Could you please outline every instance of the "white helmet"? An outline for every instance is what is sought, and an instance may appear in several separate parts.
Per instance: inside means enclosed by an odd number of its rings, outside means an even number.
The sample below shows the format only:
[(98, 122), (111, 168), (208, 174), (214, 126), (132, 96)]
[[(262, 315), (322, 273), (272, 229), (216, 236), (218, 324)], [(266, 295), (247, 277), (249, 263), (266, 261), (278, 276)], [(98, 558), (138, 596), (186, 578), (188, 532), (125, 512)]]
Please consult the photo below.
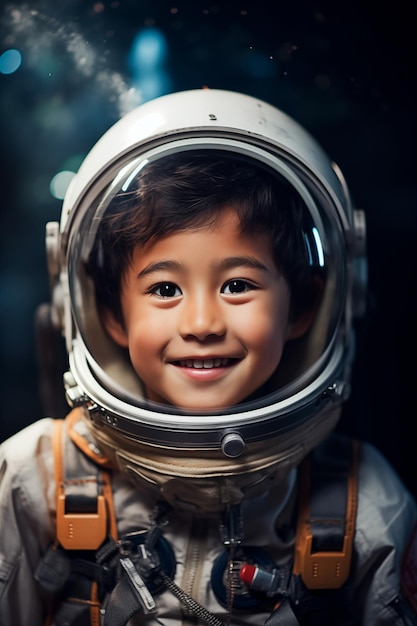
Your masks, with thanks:
[[(352, 318), (363, 313), (366, 289), (365, 222), (362, 212), (354, 209), (341, 173), (311, 136), (297, 123), (278, 109), (253, 97), (223, 90), (201, 89), (170, 94), (145, 103), (125, 116), (106, 132), (89, 153), (70, 185), (64, 201), (61, 222), (47, 224), (47, 245), (55, 322), (65, 333), (71, 371), (64, 377), (70, 405), (83, 405), (87, 408), (91, 427), (101, 442), (109, 445), (121, 465), (135, 458), (143, 476), (155, 483), (155, 474), (173, 477), (194, 475), (191, 467), (186, 471), (184, 456), (207, 460), (203, 476), (224, 476), (256, 471), (272, 455), (269, 465), (275, 467), (276, 453), (295, 465), (335, 424), (335, 411), (347, 397), (353, 348)], [(310, 330), (297, 346), (297, 354), (292, 354), (290, 345), (279, 368), (291, 368), (291, 378), (265, 397), (220, 411), (204, 414), (153, 404), (144, 398), (141, 383), (124, 351), (110, 340), (100, 324), (94, 298), (94, 287), (85, 272), (85, 265), (93, 245), (98, 222), (117, 193), (126, 188), (145, 164), (162, 157), (189, 150), (222, 151), (255, 160), (277, 172), (293, 186), (301, 197), (311, 216), (311, 230), (304, 235), (314, 261), (325, 270), (325, 287), (320, 307)], [(217, 459), (217, 475), (209, 459)]]

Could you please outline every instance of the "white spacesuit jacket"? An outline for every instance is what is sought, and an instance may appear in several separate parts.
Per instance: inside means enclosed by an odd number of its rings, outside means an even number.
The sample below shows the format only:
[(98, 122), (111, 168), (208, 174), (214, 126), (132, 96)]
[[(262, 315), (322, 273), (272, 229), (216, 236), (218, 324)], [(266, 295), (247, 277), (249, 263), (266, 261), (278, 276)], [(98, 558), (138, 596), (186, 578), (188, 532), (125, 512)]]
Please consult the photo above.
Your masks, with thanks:
[[(0, 449), (0, 626), (44, 626), (46, 594), (40, 587), (33, 576), (42, 556), (55, 537), (56, 492), (55, 488), (51, 437), (53, 420), (48, 418), (34, 423), (5, 442)], [(411, 540), (417, 520), (416, 503), (383, 457), (371, 445), (363, 444), (359, 472), (359, 499), (354, 546), (353, 577), (356, 594), (360, 600), (363, 626), (402, 626), (417, 623), (409, 604), (401, 601), (400, 578), (407, 550), (410, 554), (408, 566), (408, 586), (411, 594), (415, 593), (417, 539)], [(218, 519), (197, 517), (182, 511), (173, 513), (163, 535), (173, 547), (176, 561), (175, 583), (226, 624), (228, 612), (218, 601), (212, 589), (211, 578), (214, 561), (225, 550), (220, 537)], [(249, 501), (244, 504), (245, 541), (252, 546), (262, 546), (278, 564), (290, 561), (293, 554), (293, 539), (277, 531), (289, 520), (294, 502), (296, 475), (295, 469), (278, 501), (275, 493), (266, 493), (256, 501)], [(149, 528), (157, 496), (147, 485), (140, 491), (118, 471), (112, 476), (112, 488), (119, 536), (136, 529)], [(167, 590), (154, 597), (158, 613), (147, 616), (140, 612), (130, 619), (129, 625), (172, 626), (182, 624), (186, 612), (176, 597)], [(270, 612), (256, 608), (249, 610), (234, 611), (230, 623), (235, 626), (247, 624), (263, 625)], [(399, 615), (406, 610), (408, 617)]]

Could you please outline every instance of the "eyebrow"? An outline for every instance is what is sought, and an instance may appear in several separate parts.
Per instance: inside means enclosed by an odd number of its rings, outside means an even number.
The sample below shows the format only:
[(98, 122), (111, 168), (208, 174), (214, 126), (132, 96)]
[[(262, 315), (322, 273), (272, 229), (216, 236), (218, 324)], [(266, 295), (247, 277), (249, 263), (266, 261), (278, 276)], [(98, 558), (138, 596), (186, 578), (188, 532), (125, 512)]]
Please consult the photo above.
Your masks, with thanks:
[[(255, 257), (237, 256), (221, 258), (215, 261), (214, 266), (227, 270), (243, 267), (264, 271), (268, 271), (268, 268)], [(160, 271), (181, 271), (182, 267), (182, 264), (174, 260), (165, 260), (149, 264), (138, 273), (138, 278)]]
[(216, 261), (216, 265), (225, 269), (233, 269), (239, 267), (245, 267), (259, 270), (264, 271), (268, 271), (268, 268), (255, 257), (239, 256), (235, 256), (233, 257), (229, 257)]
[(174, 271), (180, 271), (182, 267), (182, 264), (176, 261), (172, 260), (164, 260), (166, 261), (161, 261), (149, 264), (138, 273), (138, 278), (148, 275), (155, 272), (167, 270)]

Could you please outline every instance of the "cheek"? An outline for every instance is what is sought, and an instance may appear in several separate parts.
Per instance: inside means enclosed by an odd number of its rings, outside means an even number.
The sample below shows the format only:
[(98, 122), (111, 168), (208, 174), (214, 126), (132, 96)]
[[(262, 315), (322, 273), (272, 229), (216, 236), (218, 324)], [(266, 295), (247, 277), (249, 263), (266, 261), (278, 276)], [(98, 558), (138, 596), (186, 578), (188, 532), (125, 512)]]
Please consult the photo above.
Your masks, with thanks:
[(152, 373), (155, 367), (155, 355), (158, 351), (158, 347), (155, 343), (153, 335), (145, 335), (142, 333), (137, 341), (129, 343), (129, 354), (132, 365), (139, 378), (146, 384), (147, 377)]
[(153, 356), (160, 354), (163, 347), (168, 339), (168, 327), (166, 323), (163, 324), (159, 321), (157, 316), (138, 317), (133, 324), (128, 324), (128, 348), (132, 362), (137, 372), (146, 368)]
[(252, 310), (243, 311), (236, 314), (235, 321), (235, 331), (241, 335), (248, 347), (262, 350), (273, 353), (280, 352), (286, 339), (288, 323), (288, 307), (284, 304), (271, 302), (267, 306), (257, 307)]
[(169, 324), (170, 316), (163, 315), (158, 309), (150, 307), (147, 301), (138, 297), (127, 302), (123, 308), (124, 317), (126, 330), (130, 346), (142, 344), (145, 346), (151, 344), (161, 336)]

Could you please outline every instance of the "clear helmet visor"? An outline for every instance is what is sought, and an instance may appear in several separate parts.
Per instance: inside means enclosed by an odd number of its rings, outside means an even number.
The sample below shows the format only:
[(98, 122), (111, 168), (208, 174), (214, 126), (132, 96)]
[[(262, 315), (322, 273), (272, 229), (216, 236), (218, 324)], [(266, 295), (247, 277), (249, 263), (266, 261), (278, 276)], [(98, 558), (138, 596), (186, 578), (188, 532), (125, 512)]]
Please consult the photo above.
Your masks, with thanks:
[[(73, 338), (70, 359), (71, 370), (77, 382), (103, 419), (132, 439), (176, 448), (180, 439), (183, 446), (212, 447), (228, 440), (232, 457), (247, 441), (259, 441), (297, 427), (320, 410), (331, 389), (344, 379), (346, 367), (346, 347), (349, 323), (350, 264), (346, 248), (346, 232), (349, 228), (349, 219), (337, 196), (313, 173), (287, 156), (244, 141), (222, 137), (189, 137), (162, 143), (136, 154), (131, 153), (107, 170), (100, 181), (101, 189), (85, 195), (69, 228), (67, 251), (69, 287), (73, 321)], [(297, 291), (292, 306), (301, 306), (311, 277), (319, 284), (311, 323), (304, 334), (286, 343), (277, 368), (257, 391), (231, 406), (195, 410), (149, 399), (146, 387), (132, 365), (128, 351), (111, 339), (103, 324), (103, 310), (110, 306), (116, 318), (120, 305), (119, 295), (106, 284), (98, 292), (95, 284), (108, 282), (108, 258), (112, 253), (111, 236), (116, 243), (119, 237), (120, 216), (125, 211), (136, 231), (130, 239), (138, 249), (149, 238), (157, 240), (176, 232), (174, 222), (163, 215), (166, 208), (159, 198), (152, 210), (142, 201), (144, 180), (148, 189), (155, 167), (159, 173), (167, 171), (178, 160), (191, 162), (200, 159), (225, 160), (257, 172), (260, 176), (276, 182), (278, 196), (283, 191), (283, 203), (291, 201), (297, 210), (295, 242), (282, 240), (290, 259), (293, 245), (297, 247), (298, 267), (293, 267), (295, 261), (280, 264), (280, 249), (276, 250), (278, 268), (288, 280), (290, 292)], [(228, 201), (220, 194), (220, 201), (206, 202), (206, 214), (200, 213), (190, 201), (186, 207), (178, 203), (178, 230), (202, 226), (206, 215)], [(266, 232), (265, 224), (271, 219), (273, 238), (284, 222), (279, 216), (282, 208), (274, 206), (260, 227)], [(245, 192), (238, 189), (231, 202), (239, 205)], [(116, 274), (123, 262), (116, 254), (112, 262)], [(152, 198), (158, 198), (158, 180), (156, 180)], [(285, 212), (294, 210), (287, 206)]]

